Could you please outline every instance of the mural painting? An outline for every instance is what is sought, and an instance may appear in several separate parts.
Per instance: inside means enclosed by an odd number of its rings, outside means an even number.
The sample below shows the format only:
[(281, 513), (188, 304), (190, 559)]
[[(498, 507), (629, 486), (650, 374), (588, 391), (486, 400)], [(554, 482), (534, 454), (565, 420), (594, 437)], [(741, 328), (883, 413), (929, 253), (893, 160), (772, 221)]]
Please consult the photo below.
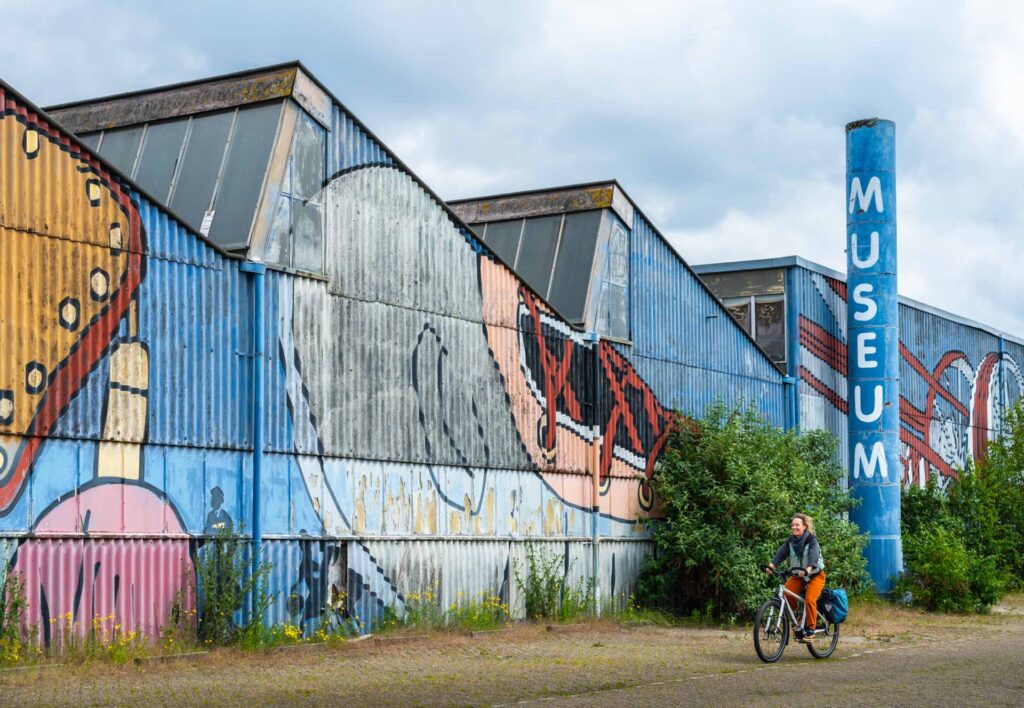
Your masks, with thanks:
[[(264, 529), (283, 538), (267, 542), (267, 553), (288, 556), (275, 580), (280, 616), (309, 623), (345, 589), (348, 614), (369, 620), (385, 606), (400, 606), (415, 582), (437, 582), (452, 594), (459, 579), (409, 546), (398, 556), (377, 540), (395, 537), (508, 539), (489, 551), (489, 581), (509, 599), (512, 563), (525, 537), (560, 538), (567, 565), (580, 573), (594, 529), (603, 536), (644, 539), (636, 520), (652, 508), (648, 481), (668, 430), (669, 416), (621, 353), (605, 342), (585, 342), (452, 223), (445, 210), (403, 171), (387, 166), (350, 169), (323, 187), (331, 214), (380, 212), (393, 218), (327, 222), (332, 254), (366, 273), (379, 273), (384, 254), (350, 249), (382, 248), (394, 268), (416, 271), (395, 291), (383, 277), (358, 284), (336, 271), (326, 281), (276, 273), (267, 276), (269, 398), (282, 406), (265, 412), (268, 437)], [(246, 528), (250, 474), (250, 293), (236, 265), (184, 229), (10, 94), (5, 96), (0, 132), (4, 180), (0, 184), (0, 270), (7, 278), (0, 303), (0, 337), (15, 344), (0, 359), (0, 531), (6, 533), (3, 567), (24, 577), (30, 617), (50, 643), (58, 619), (82, 631), (98, 616), (108, 631), (114, 624), (155, 633), (178, 594), (194, 578), (193, 557), (207, 534)], [(636, 565), (646, 546), (611, 554), (611, 592), (618, 562)]]
[[(181, 582), (177, 577), (154, 582), (140, 565), (158, 556), (186, 570), (190, 562), (182, 522), (162, 492), (147, 482), (142, 453), (147, 431), (149, 361), (147, 344), (139, 338), (138, 292), (145, 275), (145, 234), (132, 197), (104, 167), (10, 96), (1, 94), (0, 150), (5, 178), (0, 183), (0, 270), (6, 278), (0, 303), (0, 340), (6, 343), (0, 362), (0, 516), (9, 517), (28, 503), (42, 510), (33, 515), (30, 538), (18, 544), (9, 563), (24, 579), (31, 614), (36, 615), (48, 642), (52, 619), (71, 617), (76, 623), (102, 616), (107, 629), (116, 624), (154, 629)], [(87, 413), (100, 432), (100, 441), (86, 443), (79, 452), (80, 466), (89, 472), (52, 485), (54, 496), (25, 500), (36, 468), (59, 462), (48, 457), (54, 444), (48, 442), (80, 391), (103, 368), (103, 393)], [(51, 537), (74, 534), (60, 552), (64, 570), (39, 560), (53, 552)], [(126, 534), (159, 534), (178, 541), (145, 545), (116, 537)], [(99, 545), (82, 542), (88, 537), (111, 539)]]
[[(900, 346), (901, 365), (900, 432), (904, 483), (923, 485), (930, 476), (936, 476), (941, 484), (956, 477), (957, 471), (971, 459), (983, 459), (987, 443), (996, 438), (1002, 417), (1001, 400), (1014, 401), (1024, 390), (1024, 378), (1015, 358), (1008, 352), (999, 353), (997, 337), (986, 335), (984, 345), (993, 348), (973, 357), (960, 350), (940, 351), (927, 363), (902, 336)], [(847, 354), (845, 327), (846, 284), (834, 278), (810, 273), (817, 301), (806, 311), (821, 313), (816, 316), (800, 315), (801, 380), (814, 394), (826, 400), (831, 408), (845, 416), (848, 410), (846, 386)], [(940, 322), (939, 318), (904, 305), (900, 314)], [(1001, 398), (998, 391), (1001, 385), (1006, 386), (1006, 395)], [(828, 427), (825, 421), (812, 421), (818, 427)], [(900, 331), (908, 329), (905, 322)]]

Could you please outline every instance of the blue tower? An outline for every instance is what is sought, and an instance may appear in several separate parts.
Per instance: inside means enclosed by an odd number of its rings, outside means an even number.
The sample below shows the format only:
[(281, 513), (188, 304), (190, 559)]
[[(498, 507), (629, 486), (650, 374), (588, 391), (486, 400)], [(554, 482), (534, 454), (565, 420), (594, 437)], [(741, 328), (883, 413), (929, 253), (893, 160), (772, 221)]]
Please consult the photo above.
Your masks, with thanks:
[(901, 476), (899, 453), (899, 319), (897, 288), (897, 245), (895, 185), (895, 124), (890, 121), (869, 118), (846, 125), (846, 188), (848, 301), (847, 314), (848, 370), (849, 483), (854, 496), (862, 501), (850, 517), (871, 536), (866, 552), (869, 572), (879, 591), (890, 592), (893, 579), (902, 569), (901, 522), (900, 512)]

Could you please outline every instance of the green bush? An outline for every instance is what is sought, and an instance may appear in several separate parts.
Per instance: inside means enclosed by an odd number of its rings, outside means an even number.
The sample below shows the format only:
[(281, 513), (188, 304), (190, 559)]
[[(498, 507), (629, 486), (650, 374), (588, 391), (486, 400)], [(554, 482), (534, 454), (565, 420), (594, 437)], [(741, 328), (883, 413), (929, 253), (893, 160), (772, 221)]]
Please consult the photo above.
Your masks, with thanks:
[(972, 461), (941, 489), (934, 478), (923, 488), (915, 487), (905, 490), (902, 505), (902, 524), (905, 570), (897, 589), (910, 593), (914, 603), (929, 609), (962, 612), (983, 612), (996, 603), (1007, 589), (1024, 587), (1024, 427), (1024, 402), (1018, 401), (1004, 418), (1001, 439), (988, 444), (986, 457), (975, 465)]
[(731, 410), (720, 404), (710, 407), (704, 420), (682, 422), (674, 428), (652, 482), (665, 519), (651, 527), (657, 551), (642, 570), (636, 597), (642, 605), (690, 615), (695, 612), (716, 617), (750, 616), (774, 588), (761, 570), (788, 535), (792, 513), (806, 512), (815, 518), (816, 530), (826, 561), (829, 585), (856, 591), (868, 582), (862, 552), (867, 539), (845, 515), (852, 506), (850, 495), (838, 486), (844, 472), (835, 459), (836, 439), (824, 431), (810, 431), (801, 435), (772, 426), (751, 408)]
[(916, 534), (904, 538), (904, 547), (907, 569), (897, 585), (897, 590), (911, 593), (914, 603), (930, 610), (944, 612), (984, 612), (1000, 598), (1003, 586), (999, 575), (995, 571), (994, 558), (974, 555), (968, 551), (961, 535), (947, 526), (937, 524), (930, 527), (925, 527)]
[(35, 628), (25, 629), (25, 618), (27, 606), (23, 580), (17, 572), (10, 572), (0, 585), (0, 665), (11, 664), (38, 656), (38, 648), (32, 638), (36, 633)]
[[(271, 567), (268, 563), (259, 563), (255, 572), (251, 572), (248, 540), (226, 529), (220, 531), (205, 543), (195, 558), (196, 576), (198, 583), (198, 639), (205, 644), (222, 645), (241, 643), (248, 647), (262, 643), (266, 629), (263, 619), (273, 600), (266, 590), (267, 580)], [(235, 614), (242, 609), (251, 596), (253, 601), (240, 623), (236, 621)]]
[(1008, 558), (997, 506), (998, 488), (995, 477), (984, 477), (985, 464), (977, 469), (970, 464), (959, 473), (958, 480), (950, 480), (943, 491), (933, 477), (925, 487), (911, 487), (905, 490), (902, 499), (902, 531), (905, 571), (895, 586), (899, 593), (908, 593), (915, 604), (930, 610), (950, 612), (985, 612), (1001, 598), (1007, 586), (1013, 579), (1011, 566), (1014, 559)]
[[(969, 549), (974, 535), (974, 529), (979, 526), (986, 529), (985, 552), (994, 557), (1000, 570), (1005, 573), (1011, 586), (1024, 589), (1024, 400), (1018, 400), (1003, 420), (1002, 439), (988, 444), (986, 458), (978, 465), (976, 477), (961, 485), (964, 498), (953, 497), (959, 513), (964, 515)], [(969, 494), (978, 496), (984, 502), (977, 506), (979, 513), (970, 513), (967, 508)]]

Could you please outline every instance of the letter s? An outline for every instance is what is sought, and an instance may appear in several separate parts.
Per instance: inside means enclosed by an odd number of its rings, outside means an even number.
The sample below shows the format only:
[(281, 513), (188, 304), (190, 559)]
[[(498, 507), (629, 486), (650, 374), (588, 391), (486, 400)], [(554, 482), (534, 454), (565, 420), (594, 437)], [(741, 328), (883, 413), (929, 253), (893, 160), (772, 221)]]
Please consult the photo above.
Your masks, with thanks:
[(864, 311), (854, 313), (854, 319), (864, 322), (872, 320), (877, 313), (878, 308), (875, 302), (866, 296), (874, 291), (873, 285), (869, 283), (860, 283), (853, 288), (853, 299), (856, 304), (866, 307)]

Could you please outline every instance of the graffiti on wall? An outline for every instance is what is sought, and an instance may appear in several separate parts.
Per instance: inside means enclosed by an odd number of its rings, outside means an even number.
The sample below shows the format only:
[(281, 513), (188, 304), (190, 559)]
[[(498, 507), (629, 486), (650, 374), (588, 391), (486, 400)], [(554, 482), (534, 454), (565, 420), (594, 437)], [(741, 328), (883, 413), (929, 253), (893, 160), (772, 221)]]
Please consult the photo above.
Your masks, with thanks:
[[(608, 341), (591, 342), (553, 315), (538, 297), (527, 288), (508, 277), (505, 267), (488, 258), (482, 258), (480, 266), (484, 291), (490, 311), (506, 310), (504, 318), (517, 324), (514, 330), (498, 326), (488, 327), (488, 340), (510, 398), (516, 402), (512, 411), (523, 443), (537, 467), (545, 472), (565, 468), (596, 471), (600, 496), (611, 496), (612, 516), (629, 520), (651, 510), (654, 501), (648, 484), (671, 427), (672, 417), (622, 354)], [(584, 508), (594, 505), (592, 490), (581, 490), (566, 501)]]
[[(1011, 392), (1024, 392), (1024, 377), (1015, 359), (1010, 354), (990, 350), (974, 361), (962, 350), (941, 351), (933, 363), (926, 363), (902, 341), (900, 347), (902, 386), (900, 401), (900, 436), (904, 484), (924, 484), (930, 476), (936, 476), (941, 483), (953, 478), (969, 459), (982, 459), (987, 443), (995, 438), (1003, 413), (999, 385), (1006, 385), (1010, 394), (1004, 398), (1011, 402), (1015, 397)], [(817, 322), (804, 314), (800, 315), (801, 382), (844, 416), (849, 412), (846, 386), (847, 350), (845, 326), (846, 284), (836, 279), (818, 274), (811, 274), (814, 288), (828, 316)], [(923, 391), (918, 401), (914, 396), (914, 391)], [(1006, 383), (1000, 382), (1000, 367)]]
[[(349, 171), (325, 186), (332, 254), (377, 277), (357, 283), (333, 269), (327, 282), (277, 273), (266, 276), (269, 331), (268, 399), (282, 404), (281, 415), (269, 415), (264, 532), (296, 535), (307, 544), (342, 538), (345, 545), (310, 546), (277, 582), (285, 613), (311, 622), (327, 599), (345, 587), (350, 605), (371, 613), (403, 602), (398, 560), (385, 563), (364, 539), (403, 535), (430, 537), (553, 537), (588, 540), (595, 520), (603, 537), (643, 538), (635, 520), (651, 511), (650, 475), (667, 436), (670, 417), (621, 351), (571, 330), (508, 271), (475, 248), (427, 193), (401, 170), (376, 166)], [(184, 255), (166, 254), (168, 220), (83, 149), (13, 98), (4, 95), (0, 139), (4, 178), (0, 184), (0, 268), (7, 279), (0, 304), (0, 337), (15, 344), (0, 355), (0, 526), (18, 539), (4, 542), (4, 566), (25, 578), (30, 618), (45, 630), (57, 616), (155, 632), (194, 569), (193, 558), (203, 535), (245, 527), (249, 451), (245, 425), (223, 431), (195, 427), (212, 410), (235, 406), (225, 420), (248, 421), (248, 399), (236, 387), (251, 363), (242, 322), (219, 338), (226, 316), (249, 317), (232, 288), (234, 261), (214, 260), (205, 244), (181, 228)], [(204, 307), (171, 308), (160, 295), (199, 281), (209, 288)], [(507, 594), (513, 544), (506, 544), (493, 576)], [(400, 287), (380, 276), (386, 266), (399, 273)], [(147, 241), (147, 229), (159, 235), (159, 256)], [(223, 378), (205, 369), (230, 361)], [(341, 213), (361, 215), (353, 222), (338, 222)], [(452, 587), (458, 578), (431, 577)]]
[[(19, 544), (9, 564), (24, 579), (29, 607), (49, 642), (50, 618), (69, 616), (76, 622), (102, 616), (106, 625), (138, 626), (154, 630), (181, 583), (181, 577), (148, 578), (146, 564), (168, 562), (181, 569), (190, 564), (184, 524), (163, 492), (146, 482), (142, 451), (147, 435), (149, 349), (139, 337), (139, 288), (145, 276), (145, 236), (138, 210), (126, 189), (102, 165), (11, 96), (1, 94), (0, 150), (6, 175), (0, 186), (0, 270), (7, 281), (0, 307), (0, 341), (7, 343), (0, 364), (0, 515), (10, 515), (23, 496), (61, 419), (88, 382), (103, 370), (102, 396), (89, 414), (97, 423), (99, 442), (89, 444), (88, 477), (65, 480), (52, 497), (33, 500), (42, 510), (35, 515), (30, 537)], [(55, 549), (50, 537), (75, 533), (82, 538), (109, 538), (127, 533), (168, 535), (168, 542), (145, 544), (113, 539), (96, 545), (74, 539)], [(47, 560), (59, 552), (63, 569)]]

